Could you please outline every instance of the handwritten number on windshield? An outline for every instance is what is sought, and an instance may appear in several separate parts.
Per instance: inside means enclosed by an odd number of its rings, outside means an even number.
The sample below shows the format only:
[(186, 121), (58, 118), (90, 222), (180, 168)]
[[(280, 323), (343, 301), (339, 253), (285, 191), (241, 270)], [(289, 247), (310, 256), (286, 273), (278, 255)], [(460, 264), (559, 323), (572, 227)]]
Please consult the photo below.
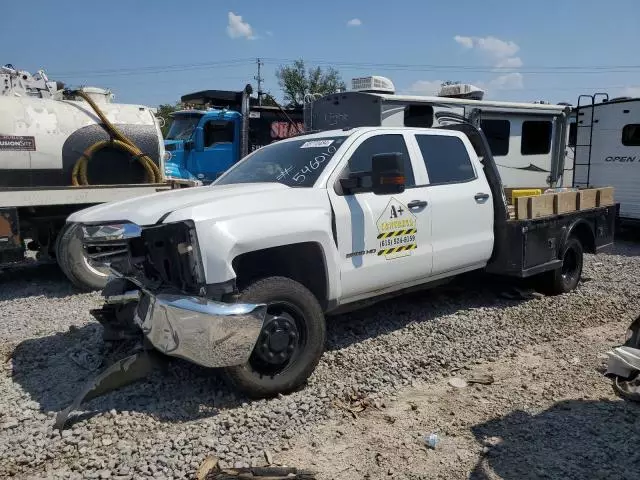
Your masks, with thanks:
[(335, 146), (329, 146), (326, 151), (314, 157), (308, 164), (303, 166), (292, 178), (295, 182), (299, 183), (303, 183), (307, 177), (303, 174), (311, 174), (314, 170), (318, 169), (321, 164), (330, 158), (337, 150)]

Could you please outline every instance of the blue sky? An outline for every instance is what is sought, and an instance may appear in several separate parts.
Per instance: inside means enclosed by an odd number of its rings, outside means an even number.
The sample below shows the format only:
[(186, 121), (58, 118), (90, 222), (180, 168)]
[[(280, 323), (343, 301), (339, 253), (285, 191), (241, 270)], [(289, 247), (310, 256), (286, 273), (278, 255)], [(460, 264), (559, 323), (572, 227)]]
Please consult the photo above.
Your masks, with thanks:
[(399, 93), (432, 93), (442, 80), (456, 80), (476, 84), (487, 90), (486, 98), (522, 101), (542, 100), (575, 102), (578, 94), (602, 90), (614, 95), (640, 95), (640, 28), (640, 0), (539, 0), (535, 2), (504, 0), (409, 1), (351, 0), (322, 2), (245, 0), (142, 1), (138, 0), (102, 2), (71, 0), (60, 2), (30, 0), (28, 8), (16, 1), (3, 4), (0, 61), (34, 72), (43, 67), (52, 79), (62, 80), (71, 86), (86, 85), (110, 87), (119, 101), (152, 105), (177, 101), (182, 94), (208, 88), (239, 90), (256, 75), (255, 58), (264, 58), (265, 89), (281, 96), (274, 74), (276, 67), (301, 57), (311, 65), (336, 65), (348, 86), (352, 77), (373, 74), (391, 77)]

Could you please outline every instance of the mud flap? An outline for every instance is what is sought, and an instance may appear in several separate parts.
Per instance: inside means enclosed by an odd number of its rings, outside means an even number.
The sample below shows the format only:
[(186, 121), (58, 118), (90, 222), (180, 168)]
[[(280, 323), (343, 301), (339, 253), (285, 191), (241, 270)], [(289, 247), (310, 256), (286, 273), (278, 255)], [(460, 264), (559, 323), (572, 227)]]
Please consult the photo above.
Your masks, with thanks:
[(157, 367), (164, 365), (165, 361), (160, 354), (153, 351), (141, 351), (118, 361), (111, 365), (97, 376), (86, 383), (81, 392), (75, 399), (71, 405), (57, 414), (54, 429), (62, 430), (70, 415), (73, 411), (78, 409), (82, 403), (142, 379), (148, 375)]

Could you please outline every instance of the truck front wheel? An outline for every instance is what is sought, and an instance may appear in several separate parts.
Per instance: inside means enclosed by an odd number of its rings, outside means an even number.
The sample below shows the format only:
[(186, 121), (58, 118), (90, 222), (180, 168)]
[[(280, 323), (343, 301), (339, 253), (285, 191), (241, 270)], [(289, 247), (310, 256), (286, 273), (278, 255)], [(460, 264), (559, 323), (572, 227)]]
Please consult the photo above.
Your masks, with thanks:
[(562, 262), (562, 266), (555, 270), (545, 273), (541, 279), (544, 292), (552, 295), (556, 295), (570, 292), (576, 288), (582, 274), (583, 262), (583, 248), (579, 239), (572, 235), (564, 245), (560, 258)]
[(79, 232), (80, 225), (76, 224), (68, 224), (60, 232), (56, 241), (56, 259), (58, 264), (65, 275), (75, 286), (84, 291), (99, 290), (105, 287), (109, 277), (108, 269), (104, 266), (99, 266), (95, 265), (87, 258)]
[(302, 284), (285, 277), (270, 277), (253, 282), (241, 292), (238, 302), (261, 303), (267, 304), (267, 314), (262, 330), (252, 353), (247, 363), (240, 366), (224, 368), (223, 372), (226, 379), (231, 385), (251, 398), (260, 398), (271, 397), (281, 393), (288, 393), (300, 387), (309, 377), (317, 365), (324, 350), (326, 335), (325, 321), (322, 309), (316, 297)]

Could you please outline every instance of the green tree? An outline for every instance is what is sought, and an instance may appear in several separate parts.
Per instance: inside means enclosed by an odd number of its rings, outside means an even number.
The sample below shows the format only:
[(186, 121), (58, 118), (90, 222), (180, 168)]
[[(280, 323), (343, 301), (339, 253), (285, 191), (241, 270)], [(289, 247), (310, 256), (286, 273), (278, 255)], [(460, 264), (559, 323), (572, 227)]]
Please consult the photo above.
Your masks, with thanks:
[(158, 106), (156, 114), (156, 117), (161, 118), (165, 121), (161, 129), (163, 137), (167, 137), (166, 136), (170, 127), (171, 121), (170, 114), (176, 111), (181, 109), (181, 102), (177, 102), (174, 104), (163, 104)]
[(262, 105), (265, 106), (277, 106), (278, 104), (277, 102), (273, 96), (270, 92), (264, 92), (262, 98)]
[(289, 106), (303, 106), (305, 95), (310, 94), (315, 94), (324, 95), (336, 92), (339, 89), (346, 89), (346, 86), (341, 77), (340, 73), (334, 67), (329, 67), (324, 70), (320, 67), (306, 67), (304, 61), (302, 59), (294, 61), (292, 65), (279, 67), (276, 72), (276, 76), (284, 95), (284, 102)]

